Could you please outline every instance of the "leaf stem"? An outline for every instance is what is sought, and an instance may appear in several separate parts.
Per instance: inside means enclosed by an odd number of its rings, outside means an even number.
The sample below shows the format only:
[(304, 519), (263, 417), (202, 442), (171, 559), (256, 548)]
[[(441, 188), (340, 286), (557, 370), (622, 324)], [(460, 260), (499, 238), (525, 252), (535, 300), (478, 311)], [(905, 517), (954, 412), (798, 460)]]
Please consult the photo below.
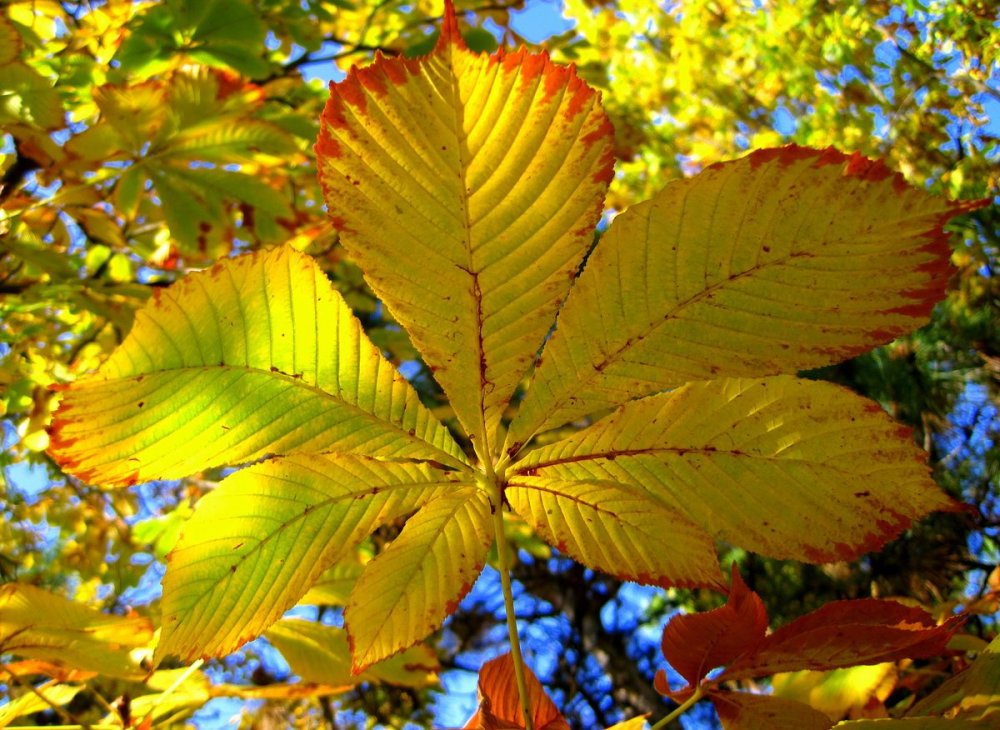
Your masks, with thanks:
[(65, 722), (73, 723), (77, 719), (67, 712), (64, 708), (44, 695), (42, 691), (57, 684), (56, 680), (47, 681), (39, 687), (34, 686), (31, 682), (25, 680), (4, 664), (2, 668), (10, 677), (14, 684), (18, 686), (26, 689), (40, 699), (46, 704)]
[(662, 730), (671, 722), (678, 718), (698, 702), (704, 696), (700, 685), (695, 690), (693, 694), (670, 713), (655, 724), (651, 726), (649, 730)]
[(511, 652), (518, 692), (526, 730), (534, 730), (527, 686), (524, 669), (524, 662), (519, 641), (510, 572), (509, 549), (505, 535), (502, 498), (498, 493), (493, 514), (495, 537), (498, 553), (499, 566)]
[(153, 714), (160, 705), (185, 681), (204, 664), (204, 659), (199, 659), (194, 662), (176, 678), (174, 682), (157, 698), (144, 718), (143, 723), (147, 720), (152, 721)]

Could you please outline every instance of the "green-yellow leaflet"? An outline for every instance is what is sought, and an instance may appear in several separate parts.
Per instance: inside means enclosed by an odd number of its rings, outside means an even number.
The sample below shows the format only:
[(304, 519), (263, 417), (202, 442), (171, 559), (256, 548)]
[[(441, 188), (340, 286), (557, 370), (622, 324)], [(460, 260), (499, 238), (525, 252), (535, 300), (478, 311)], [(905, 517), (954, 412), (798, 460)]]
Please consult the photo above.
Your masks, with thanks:
[(170, 289), (157, 291), (152, 304), (139, 312), (129, 337), (93, 377), (77, 381), (63, 395), (52, 440), (52, 453), (62, 466), (84, 480), (105, 484), (127, 484), (185, 476), (210, 466), (249, 462), (268, 454), (335, 449), (381, 456), (424, 457), (454, 464), (464, 459), (450, 435), (420, 403), (414, 390), (398, 375), (365, 336), (358, 321), (311, 258), (286, 248), (239, 258), (187, 277)]
[(434, 499), (409, 520), (397, 539), (367, 566), (350, 597), (345, 613), (352, 650), (354, 667), (357, 671), (420, 640), (443, 622), (470, 589), (483, 568), (493, 537), (490, 527), (491, 503), (483, 490), (468, 488), (449, 492)]
[(201, 500), (168, 558), (168, 569), (163, 582), (163, 627), (156, 657), (175, 654), (189, 660), (201, 655), (217, 656), (227, 654), (258, 635), (298, 601), (329, 566), (348, 555), (361, 540), (386, 521), (406, 515), (434, 497), (461, 486), (459, 475), (420, 464), (382, 462), (367, 457), (299, 454), (267, 461), (247, 468), (223, 480), (217, 489)]
[[(464, 48), (450, 4), (440, 42), (423, 60), (380, 59), (333, 87), (316, 148), (326, 201), (345, 248), (412, 340), (449, 397), (466, 440), (464, 452), (378, 352), (316, 264), (287, 247), (227, 260), (160, 293), (137, 318), (132, 334), (96, 375), (67, 386), (53, 429), (53, 456), (69, 471), (91, 482), (113, 485), (190, 474), (208, 466), (247, 463), (278, 453), (227, 478), (199, 504), (167, 561), (159, 656), (221, 656), (264, 631), (378, 525), (408, 516), (401, 535), (363, 569), (344, 611), (355, 673), (401, 650), (436, 628), (475, 581), (509, 504), (548, 542), (595, 569), (659, 585), (721, 585), (713, 541), (717, 539), (769, 555), (815, 562), (850, 558), (883, 545), (921, 515), (953, 504), (932, 482), (922, 453), (879, 407), (832, 385), (798, 380), (789, 373), (852, 356), (920, 325), (943, 290), (948, 272), (943, 226), (949, 217), (979, 204), (937, 201), (866, 158), (793, 147), (762, 151), (671, 186), (618, 218), (576, 275), (590, 247), (610, 169), (611, 131), (597, 96), (570, 70), (525, 52), (477, 55)], [(589, 428), (532, 450), (535, 433), (617, 407)], [(516, 415), (522, 381), (529, 389)]]
[(503, 410), (529, 368), (590, 244), (611, 173), (611, 128), (597, 97), (570, 68), (554, 66), (545, 54), (476, 54), (465, 48), (452, 15), (434, 52), (420, 61), (378, 58), (369, 68), (354, 69), (345, 81), (332, 87), (317, 145), (320, 177), (332, 218), (346, 248), (366, 273), (367, 281), (406, 329), (443, 388), (481, 457), (490, 453)]
[(438, 684), (437, 672), (440, 668), (435, 652), (429, 646), (418, 644), (384, 662), (379, 662), (360, 674), (352, 673), (348, 638), (344, 629), (296, 618), (285, 618), (273, 625), (264, 635), (283, 655), (292, 670), (304, 682), (350, 686), (363, 682), (384, 682), (400, 686), (421, 687)]

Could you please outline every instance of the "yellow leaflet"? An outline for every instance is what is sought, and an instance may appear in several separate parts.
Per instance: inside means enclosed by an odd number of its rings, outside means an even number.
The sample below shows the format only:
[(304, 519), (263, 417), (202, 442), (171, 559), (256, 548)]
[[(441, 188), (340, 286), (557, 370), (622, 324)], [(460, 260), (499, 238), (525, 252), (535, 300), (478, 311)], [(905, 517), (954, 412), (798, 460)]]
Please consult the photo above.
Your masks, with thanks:
[(387, 549), (368, 564), (352, 593), (345, 612), (345, 622), (348, 628), (354, 671), (359, 672), (423, 638), (453, 612), (480, 574), (493, 538), (490, 515), (493, 508), (484, 491), (470, 486), (448, 491), (427, 504), (407, 522), (403, 530)]
[(758, 380), (725, 379), (690, 384), (675, 391), (630, 402), (592, 427), (530, 453), (513, 469), (515, 475), (535, 475), (555, 480), (616, 482), (624, 488), (643, 490), (672, 510), (678, 509), (714, 537), (767, 556), (817, 563), (851, 559), (880, 547), (920, 516), (954, 505), (932, 481), (924, 453), (911, 441), (908, 430), (893, 422), (876, 404), (831, 384), (781, 376)]
[(408, 332), (449, 397), (457, 415), (483, 459), (490, 452), (502, 412), (538, 351), (592, 238), (611, 171), (611, 127), (595, 94), (570, 68), (556, 67), (545, 54), (515, 53), (480, 56), (465, 49), (451, 15), (433, 54), (418, 61), (380, 58), (368, 68), (354, 69), (345, 81), (332, 87), (316, 148), (326, 201), (343, 244), (364, 271), (368, 282)]
[(157, 648), (157, 659), (176, 654), (186, 661), (202, 656), (224, 656), (258, 635), (298, 601), (326, 569), (352, 552), (356, 544), (386, 521), (410, 513), (443, 491), (455, 487), (458, 475), (420, 464), (382, 462), (362, 457), (330, 455), (294, 455), (253, 465), (229, 477), (199, 502), (169, 558), (163, 584), (162, 638)]
[(52, 454), (65, 470), (88, 482), (119, 485), (185, 476), (211, 466), (253, 461), (267, 454), (333, 450), (397, 457), (422, 457), (458, 465), (464, 458), (446, 429), (420, 403), (415, 392), (370, 343), (354, 316), (312, 259), (286, 247), (223, 261), (156, 293), (152, 302), (138, 313), (131, 333), (95, 376), (73, 383), (63, 394), (52, 431)]
[(513, 509), (525, 518), (545, 540), (583, 564), (623, 579), (664, 586), (701, 586), (714, 584), (720, 588), (725, 585), (715, 555), (714, 543), (705, 531), (691, 523), (678, 508), (669, 508), (644, 490), (610, 481), (590, 480), (569, 481), (525, 475), (510, 478), (505, 494)]
[(741, 160), (712, 166), (693, 178), (670, 183), (661, 193), (618, 216), (597, 246), (567, 300), (525, 400), (510, 429), (509, 444), (516, 449), (537, 432), (684, 382), (723, 376), (755, 377), (794, 372), (847, 359), (921, 326), (943, 294), (951, 271), (944, 223), (956, 214), (982, 205), (983, 201), (950, 202), (906, 185), (900, 176), (863, 156), (794, 147), (757, 151)]

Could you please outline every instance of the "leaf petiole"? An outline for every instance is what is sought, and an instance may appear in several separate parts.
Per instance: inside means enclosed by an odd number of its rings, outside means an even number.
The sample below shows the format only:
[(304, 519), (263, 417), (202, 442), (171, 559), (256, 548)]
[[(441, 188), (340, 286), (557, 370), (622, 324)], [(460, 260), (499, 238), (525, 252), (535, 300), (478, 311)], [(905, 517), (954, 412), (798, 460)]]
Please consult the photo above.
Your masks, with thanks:
[(491, 493), (491, 500), (495, 506), (493, 517), (495, 537), (497, 546), (499, 569), (505, 606), (505, 611), (515, 676), (524, 722), (525, 730), (534, 730), (529, 696), (525, 677), (524, 664), (519, 641), (510, 573), (509, 548), (505, 537), (502, 499), (497, 488), (495, 495)]
[(697, 703), (703, 696), (702, 687), (698, 686), (690, 697), (682, 703), (670, 713), (655, 724), (651, 726), (649, 730), (661, 730), (666, 727), (669, 723), (678, 718)]

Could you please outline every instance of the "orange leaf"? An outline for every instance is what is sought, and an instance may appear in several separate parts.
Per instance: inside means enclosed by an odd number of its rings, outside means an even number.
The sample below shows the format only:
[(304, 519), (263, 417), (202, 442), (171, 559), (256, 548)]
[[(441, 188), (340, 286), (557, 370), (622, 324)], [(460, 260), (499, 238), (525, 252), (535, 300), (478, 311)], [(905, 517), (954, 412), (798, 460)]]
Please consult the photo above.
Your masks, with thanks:
[[(480, 671), (478, 687), (480, 702), (478, 711), (465, 726), (464, 730), (519, 730), (525, 728), (518, 694), (513, 661), (509, 653), (485, 663)], [(535, 730), (569, 730), (569, 726), (552, 701), (545, 693), (541, 684), (530, 669), (525, 667), (526, 681), (532, 715), (532, 722)]]
[(831, 603), (779, 629), (765, 639), (753, 653), (745, 654), (727, 668), (718, 680), (746, 678), (804, 669), (825, 670), (886, 662), (906, 658), (920, 658), (938, 655), (944, 651), (951, 636), (966, 619), (957, 615), (938, 625), (925, 611), (886, 600), (862, 599)]
[[(696, 684), (713, 668), (727, 664), (738, 657), (754, 651), (764, 638), (768, 623), (766, 610), (759, 596), (747, 587), (734, 564), (732, 570), (732, 584), (727, 603), (718, 609), (702, 613), (675, 617), (665, 628), (661, 646), (667, 661), (692, 685)], [(658, 691), (666, 695), (669, 690), (664, 672), (660, 669), (654, 682)]]

